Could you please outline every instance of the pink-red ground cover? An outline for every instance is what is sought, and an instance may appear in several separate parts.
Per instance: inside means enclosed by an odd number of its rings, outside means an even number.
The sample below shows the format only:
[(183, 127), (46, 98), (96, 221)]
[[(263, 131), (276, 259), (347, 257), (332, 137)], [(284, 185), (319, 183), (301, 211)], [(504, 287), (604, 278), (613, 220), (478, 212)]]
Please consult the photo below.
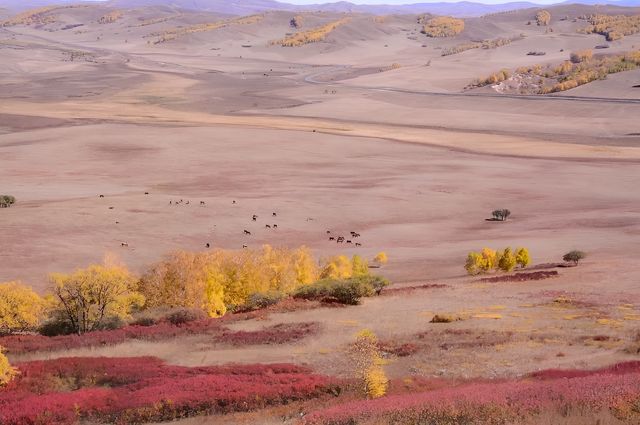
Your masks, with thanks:
[(263, 365), (236, 365), (192, 368), (167, 365), (153, 356), (130, 358), (66, 358), (17, 364), (21, 374), (6, 387), (0, 390), (0, 423), (4, 425), (47, 424), (71, 424), (83, 419), (125, 424), (167, 420), (200, 414), (221, 413), (251, 410), (298, 400), (305, 400), (338, 390), (337, 382), (328, 377), (312, 374), (307, 368), (285, 364)]
[(50, 337), (39, 335), (13, 335), (0, 338), (0, 346), (4, 347), (8, 353), (13, 354), (42, 351), (54, 351), (78, 348), (111, 345), (122, 343), (128, 340), (139, 340), (156, 341), (180, 336), (197, 335), (210, 335), (213, 342), (224, 344), (241, 345), (272, 344), (279, 344), (294, 342), (319, 331), (319, 324), (312, 322), (281, 324), (255, 331), (233, 331), (223, 326), (225, 319), (206, 319), (176, 325), (165, 321), (151, 326), (141, 326), (131, 325), (118, 329), (89, 332), (82, 335), (66, 335)]
[(452, 388), (443, 388), (432, 391), (401, 395), (394, 395), (374, 400), (357, 401), (337, 405), (308, 415), (305, 420), (307, 425), (318, 424), (329, 425), (365, 423), (375, 420), (376, 424), (416, 423), (477, 424), (495, 424), (510, 423), (518, 419), (550, 411), (567, 411), (573, 409), (584, 411), (594, 411), (608, 410), (620, 419), (631, 424), (640, 423), (640, 362), (629, 362), (594, 371), (562, 371), (556, 370), (537, 373), (523, 379), (511, 381), (466, 383)]

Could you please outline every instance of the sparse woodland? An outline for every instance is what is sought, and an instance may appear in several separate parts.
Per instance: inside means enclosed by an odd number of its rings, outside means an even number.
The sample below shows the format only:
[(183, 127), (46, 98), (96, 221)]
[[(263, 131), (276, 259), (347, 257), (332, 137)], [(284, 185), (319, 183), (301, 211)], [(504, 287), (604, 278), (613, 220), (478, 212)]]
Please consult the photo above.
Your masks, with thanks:
[(593, 33), (605, 36), (608, 41), (614, 41), (622, 38), (625, 36), (632, 35), (640, 32), (640, 15), (612, 15), (597, 14), (583, 17), (590, 25), (580, 31), (589, 34)]
[(432, 18), (426, 21), (421, 32), (429, 37), (453, 37), (463, 32), (465, 25), (464, 20), (446, 16), (441, 16), (439, 17)]
[(311, 43), (314, 43), (324, 41), (328, 35), (339, 27), (350, 22), (352, 19), (347, 17), (336, 21), (331, 22), (325, 25), (304, 31), (301, 31), (288, 36), (280, 40), (274, 41), (271, 44), (287, 47), (296, 47)]

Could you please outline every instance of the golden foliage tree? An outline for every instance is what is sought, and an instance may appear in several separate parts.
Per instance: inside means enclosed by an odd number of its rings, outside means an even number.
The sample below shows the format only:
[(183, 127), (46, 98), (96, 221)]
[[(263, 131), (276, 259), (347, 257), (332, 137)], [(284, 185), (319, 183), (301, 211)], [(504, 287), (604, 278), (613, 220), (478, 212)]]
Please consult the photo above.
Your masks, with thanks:
[(352, 268), (352, 277), (366, 276), (369, 275), (369, 269), (368, 262), (359, 255), (354, 255), (351, 260)]
[(114, 318), (127, 318), (133, 309), (141, 307), (145, 299), (135, 291), (135, 280), (126, 267), (122, 265), (105, 263), (104, 265), (92, 265), (69, 274), (51, 274), (50, 279), (55, 306), (53, 311), (66, 320), (73, 331), (79, 334), (99, 329), (104, 325), (107, 320)]
[(516, 261), (516, 256), (513, 252), (509, 246), (500, 253), (499, 258), (498, 265), (499, 269), (506, 272), (510, 272), (515, 268), (517, 260)]
[(498, 259), (497, 252), (494, 250), (486, 247), (482, 249), (481, 254), (483, 262), (482, 265), (482, 270), (486, 272), (497, 268), (498, 263)]
[(326, 260), (321, 272), (320, 278), (325, 279), (345, 279), (350, 278), (353, 274), (353, 266), (351, 261), (348, 257), (343, 255), (339, 255), (330, 258)]
[(364, 329), (357, 334), (355, 343), (351, 346), (351, 358), (354, 363), (356, 376), (363, 384), (363, 391), (371, 398), (376, 398), (384, 396), (387, 391), (389, 382), (384, 371), (383, 366), (385, 363), (381, 356), (376, 335), (368, 329)]
[(7, 283), (0, 283), (0, 334), (8, 334), (36, 329), (42, 319), (44, 311), (44, 300), (30, 288), (17, 282), (9, 282)]
[(0, 346), (0, 387), (7, 385), (13, 378), (17, 375), (18, 371), (10, 365), (8, 358), (3, 354), (3, 347)]
[(374, 258), (374, 262), (380, 265), (383, 265), (387, 263), (388, 261), (388, 257), (386, 253), (384, 252), (379, 252)]
[(218, 317), (224, 315), (228, 309), (244, 305), (252, 294), (276, 293), (289, 294), (301, 286), (309, 284), (318, 279), (318, 267), (308, 248), (302, 247), (292, 250), (265, 245), (259, 250), (226, 251), (222, 250), (202, 253), (176, 252), (152, 267), (140, 280), (139, 290), (145, 297), (147, 307), (158, 307), (163, 306), (197, 308), (204, 310), (212, 317)]
[(529, 252), (527, 248), (518, 248), (516, 251), (516, 262), (518, 266), (522, 268), (526, 268), (530, 263), (531, 261)]
[(541, 10), (536, 13), (536, 21), (538, 26), (548, 26), (550, 22), (551, 18), (551, 15), (549, 11), (545, 10)]

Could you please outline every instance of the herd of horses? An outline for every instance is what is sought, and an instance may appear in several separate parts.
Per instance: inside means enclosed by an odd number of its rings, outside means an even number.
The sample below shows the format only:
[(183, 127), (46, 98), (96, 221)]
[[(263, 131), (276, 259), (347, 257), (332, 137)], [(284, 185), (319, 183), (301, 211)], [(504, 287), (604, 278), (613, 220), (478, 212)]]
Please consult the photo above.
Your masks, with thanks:
[[(361, 247), (363, 245), (359, 242), (354, 243), (353, 239), (360, 238), (361, 234), (354, 231), (350, 231), (351, 239), (348, 239), (344, 236), (329, 236), (329, 241), (334, 241), (339, 244), (340, 243), (353, 244), (357, 247)], [(179, 201), (173, 200), (169, 200), (169, 205), (173, 206), (186, 205), (191, 205), (189, 200), (180, 199)], [(278, 229), (278, 224), (265, 224), (265, 228), (273, 230)], [(252, 222), (257, 222), (259, 217), (257, 214), (253, 214), (251, 218)], [(244, 228), (243, 233), (246, 236), (252, 236), (252, 232)], [(122, 247), (129, 247), (129, 243), (124, 241), (120, 243)], [(206, 201), (199, 201), (199, 205), (202, 207), (206, 207)], [(212, 244), (209, 242), (205, 243), (205, 248), (211, 248)], [(272, 212), (271, 217), (277, 217), (277, 212)], [(332, 235), (331, 230), (326, 230), (326, 235)], [(243, 244), (241, 248), (248, 249), (248, 244)], [(232, 204), (236, 206), (237, 201), (233, 199)], [(98, 198), (105, 198), (105, 196), (101, 194)], [(113, 210), (114, 206), (110, 206), (109, 209)], [(308, 218), (307, 221), (310, 221), (314, 219)], [(149, 192), (145, 192), (145, 195), (149, 195)], [(119, 224), (119, 220), (114, 223)]]

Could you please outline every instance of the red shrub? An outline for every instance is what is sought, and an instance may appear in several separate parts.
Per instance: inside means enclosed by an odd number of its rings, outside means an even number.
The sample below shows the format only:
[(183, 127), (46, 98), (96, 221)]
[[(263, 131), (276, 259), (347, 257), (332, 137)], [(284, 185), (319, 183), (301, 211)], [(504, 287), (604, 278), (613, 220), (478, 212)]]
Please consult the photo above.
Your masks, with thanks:
[(8, 353), (13, 354), (41, 351), (51, 351), (119, 344), (132, 339), (154, 341), (173, 338), (180, 336), (200, 334), (215, 336), (218, 341), (236, 345), (265, 344), (276, 344), (296, 341), (317, 332), (319, 328), (318, 323), (304, 323), (282, 324), (258, 331), (248, 332), (229, 330), (222, 325), (231, 321), (223, 319), (209, 319), (193, 321), (174, 325), (168, 322), (163, 322), (150, 326), (139, 326), (131, 325), (119, 329), (90, 332), (82, 335), (67, 335), (50, 337), (39, 335), (16, 335), (0, 337), (0, 345), (4, 347)]
[(333, 389), (337, 383), (326, 377), (312, 374), (306, 368), (286, 364), (264, 365), (234, 365), (191, 368), (166, 365), (158, 359), (150, 357), (131, 358), (67, 358), (18, 364), (21, 373), (10, 385), (0, 390), (0, 421), (3, 425), (24, 424), (72, 424), (81, 419), (125, 423), (168, 420), (203, 413), (213, 413), (249, 410), (318, 396)]
[(378, 399), (345, 403), (310, 414), (305, 420), (305, 424), (352, 424), (375, 418), (377, 423), (463, 423), (468, 424), (511, 423), (517, 418), (552, 409), (565, 410), (574, 407), (591, 411), (614, 409), (618, 415), (637, 423), (640, 415), (635, 406), (640, 398), (640, 361), (617, 365), (596, 371), (573, 373), (562, 371), (540, 374), (547, 379), (526, 379), (513, 381), (470, 383), (456, 387), (439, 389), (427, 392), (390, 396)]

